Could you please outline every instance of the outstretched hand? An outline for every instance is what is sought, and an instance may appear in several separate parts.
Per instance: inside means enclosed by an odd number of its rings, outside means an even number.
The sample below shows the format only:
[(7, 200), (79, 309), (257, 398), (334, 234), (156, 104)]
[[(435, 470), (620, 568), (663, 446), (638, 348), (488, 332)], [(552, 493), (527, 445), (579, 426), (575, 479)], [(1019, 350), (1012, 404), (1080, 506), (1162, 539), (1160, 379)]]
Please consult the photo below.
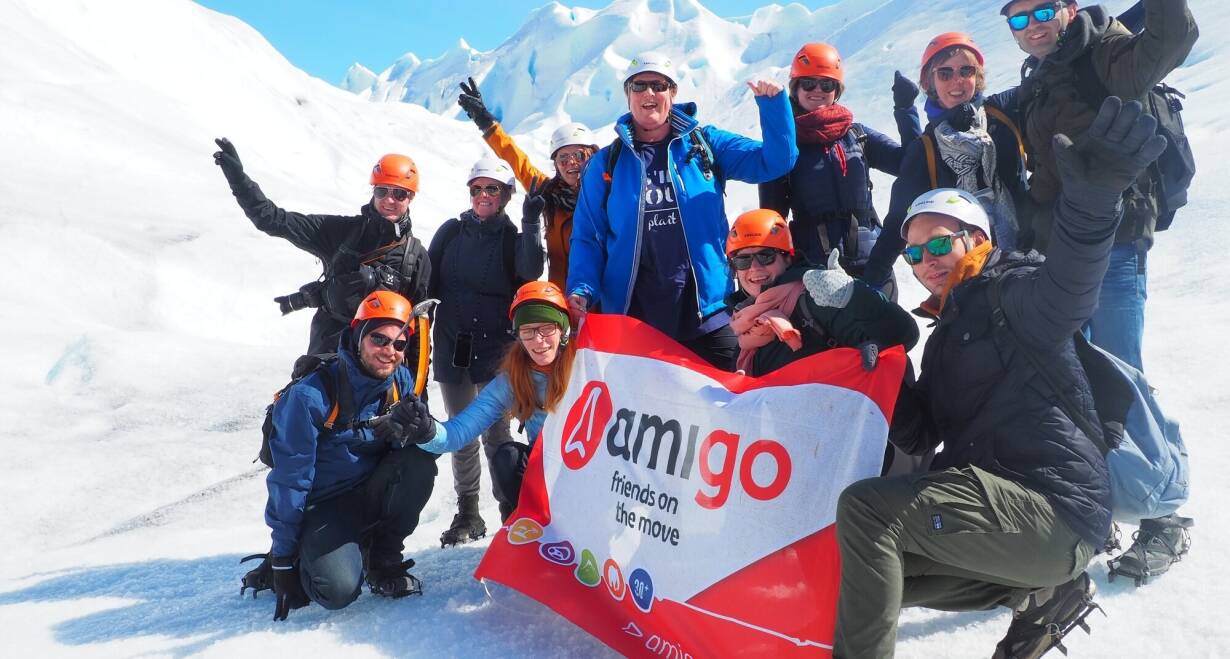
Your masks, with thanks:
[(1080, 202), (1092, 198), (1118, 197), (1133, 184), (1143, 171), (1164, 152), (1167, 144), (1166, 138), (1157, 134), (1157, 119), (1143, 112), (1142, 104), (1135, 100), (1124, 104), (1119, 98), (1111, 96), (1106, 98), (1085, 135), (1075, 143), (1065, 134), (1054, 135), (1053, 142), (1057, 169), (1063, 183), (1064, 195), (1070, 202)]
[(755, 82), (747, 81), (747, 85), (752, 91), (755, 97), (766, 96), (770, 97), (775, 96), (783, 90), (782, 86), (775, 83), (763, 80), (760, 80)]
[(466, 113), (469, 118), (481, 129), (485, 131), (495, 123), (495, 118), (486, 107), (478, 87), (473, 78), (469, 77), (466, 82), (458, 83), (462, 91), (458, 98), (458, 104)]
[(244, 177), (243, 167), (234, 146), (226, 137), (214, 139), (220, 150), (213, 154), (215, 164), (220, 167), (229, 183), (234, 184), (241, 183)]
[(546, 204), (545, 192), (548, 181), (548, 179), (541, 177), (533, 179), (529, 188), (526, 192), (526, 198), (523, 204), (522, 223), (537, 223), (541, 221), (541, 216)]

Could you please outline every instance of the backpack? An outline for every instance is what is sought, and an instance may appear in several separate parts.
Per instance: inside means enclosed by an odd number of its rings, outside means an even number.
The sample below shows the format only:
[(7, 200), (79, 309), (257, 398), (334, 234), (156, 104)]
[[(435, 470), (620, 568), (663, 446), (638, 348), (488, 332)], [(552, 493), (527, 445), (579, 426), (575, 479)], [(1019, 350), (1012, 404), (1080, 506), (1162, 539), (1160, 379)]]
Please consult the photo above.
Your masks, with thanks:
[[(262, 444), (257, 457), (253, 462), (259, 461), (267, 467), (274, 467), (270, 444), (273, 428), (272, 413), (276, 404), (289, 388), (311, 375), (318, 372), (328, 400), (332, 401), (330, 411), (319, 430), (323, 433), (335, 433), (367, 425), (371, 420), (357, 422), (353, 420), (353, 394), (345, 368), (337, 369), (336, 379), (330, 366), (338, 360), (336, 352), (302, 356), (296, 361), (291, 381), (275, 393), (271, 402), (266, 408), (262, 428)], [(385, 395), (385, 400), (378, 416), (385, 414), (400, 400), (400, 394), (395, 380)]]
[(1189, 492), (1187, 453), (1177, 422), (1164, 413), (1143, 373), (1092, 343), (1080, 331), (1074, 334), (1076, 353), (1089, 381), (1101, 427), (1097, 428), (1084, 416), (1037, 354), (1025, 346), (1008, 323), (1001, 306), (1000, 288), (1004, 277), (994, 277), (990, 290), (993, 324), (1031, 363), (1058, 399), (1060, 406), (1074, 423), (1104, 453), (1109, 469), (1113, 519), (1136, 524), (1140, 519), (1154, 519), (1174, 512), (1187, 500)]
[[(408, 233), (395, 242), (384, 245), (364, 254), (358, 253), (355, 249), (363, 234), (363, 222), (359, 221), (328, 263), (323, 276), (322, 306), (336, 321), (349, 323), (362, 300), (373, 291), (383, 287), (400, 292), (400, 287), (391, 275), (396, 274), (402, 281), (408, 281), (408, 272), (416, 272), (421, 245), (419, 239)], [(391, 268), (378, 264), (374, 266), (370, 264), (401, 245), (405, 246), (399, 270), (391, 274)]]
[[(1164, 83), (1159, 83), (1152, 88), (1144, 99), (1144, 111), (1158, 120), (1157, 133), (1167, 139), (1166, 151), (1146, 170), (1159, 206), (1155, 231), (1163, 231), (1169, 228), (1177, 210), (1187, 204), (1187, 192), (1196, 171), (1194, 156), (1185, 133), (1182, 116), (1184, 94)], [(1077, 91), (1085, 102), (1096, 111), (1110, 94), (1095, 72), (1090, 49), (1073, 62)]]
[[(684, 161), (685, 165), (694, 158), (699, 158), (703, 174), (707, 180), (716, 178), (718, 191), (725, 196), (725, 184), (726, 180), (720, 169), (708, 140), (701, 127), (689, 132), (687, 136), (692, 144)], [(603, 180), (606, 184), (602, 203), (602, 207), (605, 213), (611, 190), (614, 169), (623, 148), (623, 139), (617, 137), (607, 148), (607, 155), (604, 162)]]

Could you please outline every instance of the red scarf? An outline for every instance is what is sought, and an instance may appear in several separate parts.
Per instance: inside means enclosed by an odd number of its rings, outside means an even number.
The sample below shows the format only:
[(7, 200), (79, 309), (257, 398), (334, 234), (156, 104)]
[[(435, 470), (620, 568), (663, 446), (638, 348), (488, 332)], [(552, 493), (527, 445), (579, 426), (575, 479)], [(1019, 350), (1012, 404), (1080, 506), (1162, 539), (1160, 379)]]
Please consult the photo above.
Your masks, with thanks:
[(811, 112), (796, 115), (796, 139), (799, 144), (822, 144), (826, 150), (832, 149), (836, 151), (839, 165), (843, 176), (847, 174), (846, 154), (843, 147), (838, 141), (845, 137), (853, 121), (853, 113), (847, 108), (837, 103), (821, 107)]

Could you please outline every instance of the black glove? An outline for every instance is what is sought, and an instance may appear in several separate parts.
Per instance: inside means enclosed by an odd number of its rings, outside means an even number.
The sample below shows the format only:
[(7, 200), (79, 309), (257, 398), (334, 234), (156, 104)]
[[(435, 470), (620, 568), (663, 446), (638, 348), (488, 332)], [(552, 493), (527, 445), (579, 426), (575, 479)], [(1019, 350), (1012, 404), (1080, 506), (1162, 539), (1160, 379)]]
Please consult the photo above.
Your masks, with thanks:
[(894, 101), (894, 107), (898, 109), (908, 108), (913, 106), (920, 91), (918, 85), (906, 77), (899, 71), (895, 71), (894, 82), (891, 88)]
[(945, 113), (945, 117), (950, 126), (955, 130), (959, 132), (964, 132), (969, 131), (972, 127), (977, 114), (977, 110), (971, 102), (965, 102), (949, 110)]
[(541, 222), (541, 215), (546, 206), (545, 189), (549, 179), (537, 178), (532, 181), (530, 186), (526, 193), (526, 198), (523, 204), (522, 224), (530, 223), (532, 224)]
[(221, 150), (214, 153), (214, 161), (222, 170), (228, 182), (233, 186), (237, 186), (245, 182), (246, 176), (243, 171), (243, 167), (233, 144), (226, 138), (216, 138), (215, 142)]
[(1076, 144), (1064, 134), (1056, 134), (1052, 140), (1059, 177), (1063, 185), (1062, 200), (1068, 205), (1096, 216), (1105, 216), (1105, 206), (1116, 204), (1124, 191), (1132, 185), (1140, 175), (1166, 149), (1166, 138), (1156, 134), (1157, 120), (1144, 112), (1139, 101), (1124, 102), (1113, 96), (1106, 98), (1093, 122)]
[(466, 113), (469, 118), (484, 132), (491, 128), (496, 122), (495, 118), (487, 109), (482, 99), (481, 94), (474, 80), (471, 76), (466, 83), (460, 83), (461, 93), (458, 98), (458, 103)]
[(274, 621), (286, 620), (288, 614), (291, 610), (306, 607), (310, 601), (303, 589), (300, 579), (299, 570), (292, 557), (274, 557), (272, 561), (273, 587), (276, 597)]
[(435, 437), (435, 423), (428, 411), (426, 404), (416, 397), (405, 398), (395, 406), (391, 412), (375, 425), (373, 431), (377, 439), (398, 448), (402, 448), (409, 444), (425, 444)]

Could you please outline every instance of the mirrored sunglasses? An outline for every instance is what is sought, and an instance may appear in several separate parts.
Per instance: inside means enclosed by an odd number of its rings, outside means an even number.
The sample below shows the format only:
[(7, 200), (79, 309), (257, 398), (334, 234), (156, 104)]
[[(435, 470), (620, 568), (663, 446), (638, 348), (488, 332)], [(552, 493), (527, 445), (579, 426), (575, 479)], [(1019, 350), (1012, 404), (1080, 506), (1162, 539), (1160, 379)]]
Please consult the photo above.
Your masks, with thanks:
[(1021, 31), (1025, 29), (1029, 26), (1031, 15), (1037, 23), (1045, 23), (1055, 19), (1057, 15), (1058, 10), (1063, 7), (1065, 3), (1061, 2), (1053, 2), (1039, 5), (1028, 11), (1015, 14), (1007, 17), (1007, 21), (1010, 27), (1013, 31)]
[(404, 338), (392, 339), (385, 335), (377, 333), (373, 331), (367, 335), (367, 339), (376, 347), (381, 348), (391, 345), (396, 352), (404, 352), (408, 344), (408, 339)]
[(732, 268), (737, 271), (747, 270), (751, 267), (753, 260), (763, 266), (768, 266), (774, 263), (781, 252), (773, 250), (750, 253), (738, 254), (730, 256), (728, 260)]
[(977, 75), (978, 67), (971, 65), (964, 65), (954, 70), (952, 67), (942, 67), (935, 69), (935, 75), (941, 81), (947, 82), (952, 80), (956, 74), (962, 78), (967, 79), (973, 78)]
[(470, 187), (470, 197), (476, 197), (484, 193), (490, 196), (499, 196), (503, 191), (502, 186), (492, 184), (484, 186), (476, 185)]
[(554, 158), (555, 161), (559, 163), (566, 163), (572, 161), (579, 163), (583, 163), (589, 159), (589, 152), (583, 149), (573, 152), (564, 153), (566, 152), (558, 153)]
[(810, 92), (814, 90), (818, 87), (822, 92), (831, 93), (838, 89), (839, 83), (835, 80), (828, 78), (805, 77), (799, 79), (798, 86), (804, 91)]
[(962, 231), (932, 238), (922, 244), (916, 245), (908, 245), (902, 252), (904, 260), (910, 265), (915, 265), (921, 263), (924, 257), (924, 249), (934, 256), (939, 257), (947, 255), (952, 251), (954, 239), (968, 235), (968, 231)]
[(411, 196), (410, 191), (401, 188), (381, 186), (377, 186), (373, 188), (373, 194), (376, 199), (382, 199), (387, 196), (391, 196), (395, 201), (404, 201)]

